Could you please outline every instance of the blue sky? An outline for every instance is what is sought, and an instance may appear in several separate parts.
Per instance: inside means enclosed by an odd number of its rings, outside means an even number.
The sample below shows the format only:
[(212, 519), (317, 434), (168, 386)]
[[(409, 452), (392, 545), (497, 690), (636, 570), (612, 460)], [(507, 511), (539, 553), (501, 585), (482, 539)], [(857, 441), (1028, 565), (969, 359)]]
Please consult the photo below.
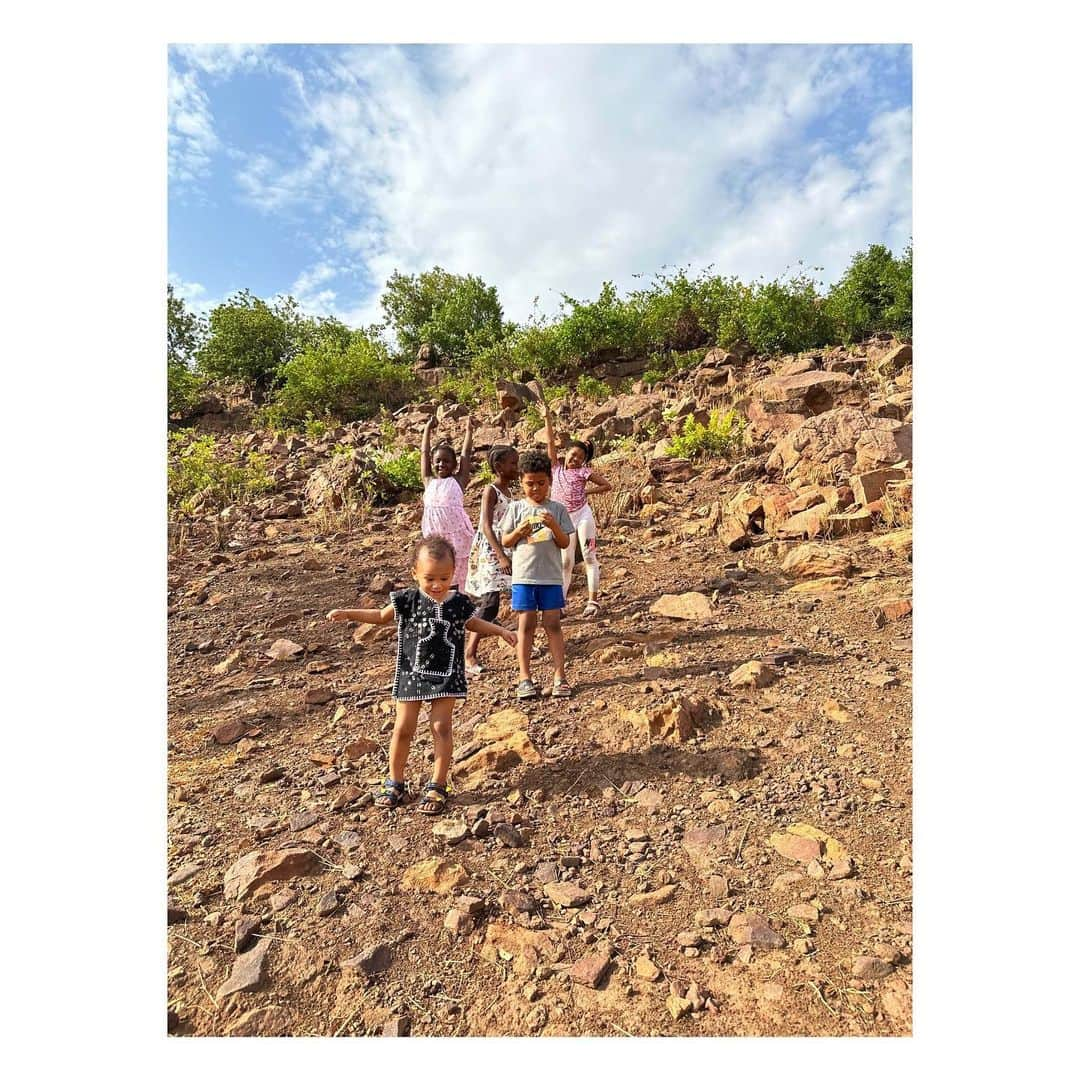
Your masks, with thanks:
[(899, 251), (911, 236), (911, 54), (908, 46), (315, 46), (175, 45), (169, 49), (169, 278), (183, 297), (203, 311), (241, 287), (263, 296), (292, 293), (308, 311), (362, 326), (380, 318), (379, 291), (392, 271), (418, 272), (437, 265), (496, 284), (508, 318), (525, 319), (537, 295), (544, 310), (556, 310), (559, 292), (589, 299), (609, 279), (625, 290), (667, 264), (688, 264), (742, 277), (774, 276), (801, 259), (828, 283), (840, 276), (854, 251), (880, 241)]

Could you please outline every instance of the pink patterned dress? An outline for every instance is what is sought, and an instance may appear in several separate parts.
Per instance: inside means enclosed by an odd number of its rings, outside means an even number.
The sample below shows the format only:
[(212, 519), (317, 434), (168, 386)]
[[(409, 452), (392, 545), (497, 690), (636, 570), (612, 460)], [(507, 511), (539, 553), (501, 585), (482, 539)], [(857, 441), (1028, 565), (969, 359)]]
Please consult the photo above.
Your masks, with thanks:
[(473, 525), (464, 507), (462, 487), (454, 477), (439, 478), (432, 476), (425, 489), (423, 498), (424, 510), (422, 522), (422, 534), (425, 538), (434, 535), (442, 536), (452, 544), (455, 552), (455, 570), (454, 583), (463, 592), (468, 569), (469, 556), (474, 534)]

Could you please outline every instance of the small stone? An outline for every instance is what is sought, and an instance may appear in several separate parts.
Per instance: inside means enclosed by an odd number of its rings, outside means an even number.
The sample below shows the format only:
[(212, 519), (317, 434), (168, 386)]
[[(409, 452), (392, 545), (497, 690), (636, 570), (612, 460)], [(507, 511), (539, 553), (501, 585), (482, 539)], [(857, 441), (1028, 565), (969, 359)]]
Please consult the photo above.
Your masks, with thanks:
[(678, 1020), (692, 1012), (692, 1005), (688, 1000), (673, 993), (666, 1000), (666, 1006), (673, 1019)]
[(511, 825), (504, 823), (500, 823), (494, 827), (494, 837), (503, 847), (514, 848), (521, 848), (524, 844), (524, 840), (520, 833)]
[(254, 942), (256, 932), (261, 925), (262, 919), (258, 916), (244, 916), (237, 921), (234, 931), (234, 952), (239, 953), (243, 952)]
[(260, 774), (259, 779), (259, 783), (263, 784), (267, 783), (271, 783), (281, 779), (285, 776), (286, 770), (282, 765), (274, 766)]
[(795, 871), (788, 871), (778, 875), (771, 884), (770, 889), (774, 891), (783, 891), (802, 881), (805, 877), (801, 872)]
[(695, 931), (685, 931), (677, 934), (676, 939), (677, 944), (682, 948), (698, 948), (705, 943), (700, 934)]
[(455, 936), (463, 936), (471, 932), (474, 926), (472, 917), (466, 912), (455, 907), (448, 912), (444, 921), (444, 928)]
[(826, 875), (826, 869), (816, 858), (807, 864), (806, 869), (807, 876), (813, 879), (818, 880), (824, 879)]
[(385, 1022), (381, 1033), (382, 1037), (408, 1037), (410, 1030), (410, 1023), (408, 1017), (395, 1017)]
[(482, 840), (491, 834), (491, 823), (485, 818), (478, 818), (472, 825), (470, 829), (471, 834), (474, 839)]
[(244, 721), (234, 719), (226, 721), (214, 728), (211, 734), (214, 741), (222, 745), (226, 745), (234, 743), (247, 734), (248, 726)]
[(357, 880), (363, 875), (364, 869), (362, 865), (355, 863), (350, 860), (346, 860), (342, 868), (342, 875), (348, 880)]
[(747, 687), (756, 689), (771, 685), (776, 681), (776, 673), (774, 668), (758, 661), (750, 661), (733, 670), (729, 676), (729, 682), (734, 687)]
[(635, 972), (636, 976), (650, 982), (656, 982), (661, 976), (661, 971), (659, 968), (647, 953), (642, 953), (635, 961)]
[(678, 886), (674, 884), (668, 884), (651, 891), (632, 895), (628, 899), (627, 903), (632, 907), (648, 909), (669, 902), (676, 893)]
[(304, 697), (304, 701), (306, 705), (314, 706), (328, 703), (334, 699), (336, 695), (334, 691), (327, 687), (314, 687), (305, 691)]
[(788, 832), (776, 832), (769, 837), (767, 843), (782, 856), (791, 860), (806, 864), (817, 858), (822, 854), (823, 846), (817, 838), (795, 835)]
[(599, 951), (594, 953), (587, 954), (577, 961), (569, 970), (570, 977), (573, 982), (596, 989), (603, 980), (611, 964), (611, 954), (607, 951)]
[(509, 890), (500, 895), (500, 903), (504, 910), (517, 914), (531, 914), (537, 910), (537, 901), (529, 894), (521, 890)]
[(534, 874), (534, 878), (538, 883), (543, 884), (558, 881), (558, 865), (554, 862), (543, 862), (538, 865)]
[(355, 802), (362, 797), (365, 793), (363, 789), (356, 785), (348, 785), (337, 794), (330, 804), (330, 809), (334, 811), (339, 810)]
[(244, 900), (263, 884), (316, 873), (322, 867), (313, 850), (294, 848), (270, 852), (254, 851), (247, 853), (230, 866), (224, 877), (223, 894), (226, 900)]
[(692, 591), (680, 594), (664, 594), (650, 606), (649, 613), (683, 620), (703, 620), (711, 618), (715, 614), (708, 598), (704, 593)]
[(275, 913), (282, 911), (293, 903), (298, 899), (298, 894), (295, 890), (285, 887), (272, 894), (269, 900), (271, 910)]
[(412, 891), (431, 892), (440, 895), (446, 895), (463, 885), (468, 878), (468, 873), (462, 866), (449, 863), (437, 857), (414, 864), (406, 870), (401, 882), (402, 888)]
[(202, 864), (197, 862), (186, 862), (176, 869), (167, 879), (167, 885), (171, 887), (178, 885), (192, 878), (202, 870)]
[(379, 750), (381, 745), (376, 741), (365, 737), (360, 738), (347, 744), (346, 744), (342, 751), (342, 755), (352, 762)]
[(369, 948), (355, 957), (342, 962), (342, 967), (357, 969), (370, 976), (387, 970), (390, 966), (393, 958), (390, 945), (386, 943), (381, 943)]
[(828, 871), (827, 876), (829, 880), (841, 880), (852, 877), (853, 869), (853, 865), (849, 859), (840, 859), (835, 862)]
[(474, 896), (463, 895), (456, 898), (454, 903), (457, 908), (473, 916), (479, 916), (484, 912), (486, 905), (483, 898)]
[(749, 945), (764, 949), (781, 948), (784, 944), (783, 938), (774, 931), (765, 917), (757, 913), (748, 912), (734, 915), (729, 923), (728, 931), (736, 945)]
[(256, 989), (261, 985), (264, 979), (266, 958), (272, 939), (264, 937), (261, 941), (234, 962), (229, 978), (218, 988), (217, 997), (218, 1001), (231, 994)]
[(565, 908), (574, 908), (583, 906), (592, 899), (592, 894), (587, 892), (572, 882), (550, 882), (544, 885), (544, 892), (547, 897), (560, 907)]
[(465, 839), (469, 834), (469, 829), (465, 822), (457, 819), (442, 818), (433, 827), (433, 835), (448, 845), (454, 845)]
[(362, 845), (362, 838), (359, 833), (352, 830), (344, 830), (334, 838), (334, 842), (344, 851), (354, 850)]
[(331, 890), (322, 894), (317, 902), (316, 911), (317, 915), (322, 916), (328, 916), (334, 913), (338, 908), (340, 904), (340, 899), (335, 891)]
[(880, 958), (875, 956), (864, 956), (857, 957), (852, 966), (852, 973), (855, 978), (870, 981), (878, 981), (885, 978), (893, 972), (893, 966)]
[(276, 639), (266, 652), (266, 655), (275, 660), (290, 660), (294, 659), (306, 651), (304, 646), (291, 641), (287, 639)]
[(312, 811), (298, 811), (290, 816), (289, 821), (289, 830), (294, 833), (303, 831), (318, 823), (320, 819), (320, 814)]
[(185, 922), (188, 918), (188, 913), (184, 910), (178, 907), (169, 904), (167, 908), (167, 925), (172, 925)]
[(819, 921), (820, 917), (820, 912), (814, 905), (807, 903), (793, 905), (787, 909), (788, 916), (799, 921), (810, 923), (815, 923)]
[(696, 926), (707, 928), (727, 926), (734, 914), (729, 908), (709, 908), (698, 910), (694, 916), (694, 922)]

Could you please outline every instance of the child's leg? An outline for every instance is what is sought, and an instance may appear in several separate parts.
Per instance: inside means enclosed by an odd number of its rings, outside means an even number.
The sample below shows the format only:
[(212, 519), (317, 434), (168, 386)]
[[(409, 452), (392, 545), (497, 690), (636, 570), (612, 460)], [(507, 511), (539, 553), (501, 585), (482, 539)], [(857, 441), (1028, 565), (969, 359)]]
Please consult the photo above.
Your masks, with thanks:
[(571, 582), (575, 563), (575, 544), (574, 535), (572, 532), (570, 544), (561, 551), (563, 582), (563, 591), (564, 599), (567, 597)]
[(434, 751), (434, 759), (432, 781), (441, 787), (445, 787), (451, 764), (453, 748), (452, 733), (452, 715), (455, 701), (452, 697), (432, 701), (429, 715)]
[(561, 622), (560, 611), (557, 609), (542, 612), (542, 623), (547, 635), (554, 668), (554, 677), (557, 682), (565, 681), (565, 645)]
[(518, 614), (518, 633), (517, 654), (521, 681), (531, 680), (531, 656), (537, 622), (537, 611), (525, 611)]
[(396, 706), (396, 721), (391, 739), (389, 755), (389, 770), (390, 778), (399, 782), (404, 780), (406, 763), (411, 743), (415, 733), (421, 702), (415, 701), (397, 701)]
[(583, 555), (588, 586), (589, 599), (596, 600), (599, 594), (600, 568), (596, 551), (597, 531), (594, 517), (590, 507), (586, 506), (577, 527), (577, 534)]

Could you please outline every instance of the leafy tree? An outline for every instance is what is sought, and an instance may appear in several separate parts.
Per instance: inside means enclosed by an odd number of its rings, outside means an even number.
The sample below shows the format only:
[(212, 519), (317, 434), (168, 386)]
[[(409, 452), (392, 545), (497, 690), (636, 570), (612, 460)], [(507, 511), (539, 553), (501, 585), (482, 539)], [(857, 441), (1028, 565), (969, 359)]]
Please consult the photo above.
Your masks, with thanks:
[(400, 360), (414, 361), (422, 344), (432, 347), (437, 356), (453, 365), (462, 361), (465, 356), (490, 346), (502, 338), (504, 331), (502, 308), (495, 287), (486, 285), (478, 276), (456, 275), (436, 266), (432, 270), (416, 275), (405, 275), (395, 271), (387, 282), (381, 300), (388, 322), (396, 337)]
[(205, 334), (205, 325), (198, 315), (187, 308), (183, 299), (175, 294), (173, 287), (170, 283), (167, 287), (167, 407), (169, 416), (180, 415), (196, 403), (203, 382), (193, 368), (194, 359)]
[(209, 318), (209, 335), (197, 354), (200, 369), (211, 377), (238, 380), (257, 390), (264, 391), (276, 384), (282, 366), (296, 354), (310, 328), (310, 320), (305, 320), (296, 302), (290, 297), (277, 300), (271, 305), (244, 289), (213, 309)]

